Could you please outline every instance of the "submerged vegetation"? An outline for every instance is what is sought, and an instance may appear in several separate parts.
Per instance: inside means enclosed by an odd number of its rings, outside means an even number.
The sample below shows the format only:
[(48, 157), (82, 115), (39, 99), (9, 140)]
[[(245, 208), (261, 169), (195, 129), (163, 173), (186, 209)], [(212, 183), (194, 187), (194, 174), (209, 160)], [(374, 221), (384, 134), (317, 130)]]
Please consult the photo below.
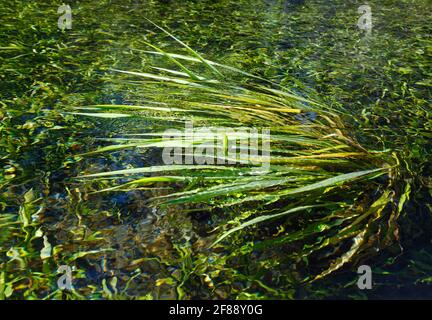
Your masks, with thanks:
[[(399, 295), (409, 296), (414, 288), (424, 296), (430, 296), (431, 231), (431, 154), (432, 122), (430, 104), (432, 45), (427, 21), (428, 1), (382, 1), (372, 4), (376, 21), (372, 36), (364, 37), (356, 27), (356, 1), (305, 1), (304, 5), (288, 1), (221, 1), (162, 2), (157, 1), (120, 3), (104, 0), (96, 7), (86, 0), (78, 4), (72, 31), (58, 31), (55, 13), (47, 20), (43, 12), (55, 12), (57, 5), (19, 2), (0, 3), (6, 18), (1, 30), (6, 39), (1, 41), (1, 158), (3, 162), (0, 199), (0, 298), (189, 299), (392, 297), (387, 288), (403, 288)], [(196, 127), (270, 129), (271, 156), (269, 169), (247, 163), (228, 164), (227, 133), (219, 134), (221, 152), (211, 157), (215, 165), (178, 164), (166, 166), (161, 159), (162, 149), (188, 143), (180, 137), (164, 140), (166, 129), (182, 131), (189, 120)], [(361, 263), (373, 266), (375, 290), (361, 293), (356, 286), (356, 269)], [(59, 290), (57, 268), (63, 264), (72, 268), (73, 290)], [(199, 144), (215, 141), (209, 132), (200, 134)], [(107, 14), (115, 23), (99, 19), (97, 13)], [(96, 10), (95, 15), (87, 16), (87, 10)]]

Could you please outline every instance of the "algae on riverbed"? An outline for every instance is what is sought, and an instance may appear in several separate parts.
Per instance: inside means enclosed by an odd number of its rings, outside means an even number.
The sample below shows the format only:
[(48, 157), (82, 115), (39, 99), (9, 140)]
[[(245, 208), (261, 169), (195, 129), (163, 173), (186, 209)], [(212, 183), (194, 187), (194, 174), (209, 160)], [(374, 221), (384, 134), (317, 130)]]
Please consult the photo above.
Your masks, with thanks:
[[(367, 297), (372, 298), (430, 296), (430, 219), (431, 199), (430, 162), (431, 142), (430, 88), (432, 51), (429, 1), (368, 1), (373, 9), (374, 27), (371, 37), (365, 38), (356, 28), (358, 1), (304, 1), (298, 4), (291, 1), (106, 1), (79, 1), (72, 5), (74, 23), (72, 30), (58, 31), (57, 1), (14, 1), (0, 1), (2, 15), (0, 53), (1, 134), (0, 255), (0, 298), (141, 298), (296, 298)], [(317, 97), (325, 104), (336, 110), (349, 110), (350, 116), (343, 117), (344, 125), (359, 144), (370, 150), (385, 152), (398, 166), (399, 182), (395, 191), (405, 203), (399, 219), (400, 240), (377, 255), (367, 254), (361, 262), (373, 266), (375, 290), (361, 292), (355, 287), (356, 264), (349, 265), (335, 274), (310, 284), (301, 284), (306, 273), (316, 271), (316, 262), (299, 258), (299, 263), (287, 262), (288, 251), (268, 249), (263, 256), (256, 253), (250, 240), (267, 232), (283, 235), (290, 226), (276, 223), (252, 229), (216, 250), (208, 248), (215, 239), (211, 228), (225, 224), (226, 213), (217, 207), (210, 212), (208, 206), (188, 207), (189, 213), (180, 216), (174, 207), (153, 210), (149, 207), (147, 186), (120, 193), (92, 193), (113, 186), (110, 180), (90, 182), (74, 179), (77, 175), (156, 165), (158, 152), (141, 153), (131, 149), (101, 154), (83, 155), (109, 143), (94, 138), (119, 138), (125, 133), (139, 133), (162, 130), (166, 124), (141, 117), (98, 119), (71, 115), (79, 107), (94, 105), (141, 105), (146, 89), (136, 85), (136, 79), (121, 77), (110, 69), (141, 72), (155, 63), (155, 58), (143, 53), (149, 42), (167, 52), (179, 52), (180, 46), (142, 17), (148, 18), (169, 30), (209, 60), (218, 61), (280, 84), (306, 99)], [(60, 264), (73, 267), (74, 290), (61, 292), (57, 287), (57, 268)], [(233, 75), (234, 80), (243, 85), (251, 84), (249, 78)], [(234, 213), (240, 218), (247, 218), (247, 211), (239, 207)], [(378, 180), (377, 189), (384, 194), (388, 185)], [(153, 91), (164, 103), (166, 91)], [(388, 204), (397, 209), (401, 201)], [(113, 113), (126, 112), (117, 108)]]

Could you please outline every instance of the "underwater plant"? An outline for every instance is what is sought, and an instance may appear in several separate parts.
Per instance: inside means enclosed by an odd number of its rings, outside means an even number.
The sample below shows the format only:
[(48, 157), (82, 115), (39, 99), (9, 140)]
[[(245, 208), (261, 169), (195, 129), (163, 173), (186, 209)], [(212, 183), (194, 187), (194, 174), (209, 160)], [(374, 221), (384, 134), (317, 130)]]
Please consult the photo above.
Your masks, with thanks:
[[(164, 129), (176, 128), (181, 132), (185, 122), (193, 121), (195, 126), (236, 128), (247, 127), (270, 130), (271, 157), (269, 170), (259, 171), (250, 162), (216, 165), (183, 164), (150, 166), (87, 174), (78, 178), (99, 180), (107, 178), (114, 182), (111, 187), (99, 191), (108, 192), (128, 191), (145, 187), (156, 189), (149, 203), (154, 206), (175, 206), (178, 214), (190, 212), (193, 206), (206, 210), (222, 212), (223, 219), (212, 233), (217, 235), (210, 247), (216, 250), (236, 234), (243, 242), (229, 248), (243, 255), (266, 250), (284, 250), (283, 260), (307, 264), (314, 260), (313, 271), (301, 281), (310, 281), (324, 277), (352, 261), (375, 252), (397, 241), (399, 235), (398, 220), (411, 193), (411, 183), (404, 175), (404, 162), (394, 150), (376, 150), (358, 142), (358, 131), (350, 124), (351, 112), (341, 107), (330, 107), (317, 98), (305, 97), (275, 83), (232, 67), (204, 59), (201, 55), (163, 28), (155, 25), (184, 48), (188, 54), (171, 53), (147, 42), (153, 50), (144, 53), (163, 59), (163, 67), (151, 66), (156, 72), (136, 72), (121, 70), (113, 70), (127, 77), (127, 82), (138, 86), (146, 105), (93, 105), (87, 115), (98, 117), (142, 117), (158, 125), (159, 131), (126, 134), (121, 137), (103, 139), (114, 144), (94, 150), (90, 154), (133, 148), (142, 151), (182, 146), (186, 154), (194, 144), (187, 146), (182, 136), (166, 141)], [(227, 156), (227, 145), (222, 143), (218, 154), (214, 156), (212, 164)], [(199, 144), (214, 142), (215, 135), (200, 136)], [(222, 133), (217, 139), (226, 142), (227, 136)], [(158, 191), (162, 186), (169, 190)], [(87, 114), (81, 110), (78, 114)]]

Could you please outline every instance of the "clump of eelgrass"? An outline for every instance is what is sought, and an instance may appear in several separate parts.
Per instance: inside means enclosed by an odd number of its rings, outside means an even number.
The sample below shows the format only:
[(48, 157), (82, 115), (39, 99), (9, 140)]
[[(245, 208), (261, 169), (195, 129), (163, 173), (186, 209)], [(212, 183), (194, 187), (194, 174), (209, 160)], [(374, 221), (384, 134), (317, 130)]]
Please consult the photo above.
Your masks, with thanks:
[[(240, 255), (259, 250), (276, 250), (281, 246), (290, 250), (283, 259), (306, 260), (313, 258), (321, 260), (315, 274), (305, 279), (317, 279), (329, 274), (373, 247), (378, 248), (388, 245), (398, 238), (397, 221), (411, 192), (409, 181), (400, 188), (398, 178), (400, 161), (397, 155), (389, 151), (369, 150), (357, 142), (354, 131), (344, 123), (351, 116), (343, 110), (335, 110), (319, 102), (302, 97), (269, 81), (230, 67), (207, 60), (162, 28), (158, 27), (186, 49), (188, 55), (168, 53), (152, 44), (147, 44), (155, 50), (145, 53), (166, 58), (166, 64), (173, 64), (178, 68), (151, 67), (159, 73), (114, 70), (134, 79), (133, 83), (141, 86), (147, 103), (141, 106), (94, 105), (91, 113), (78, 112), (93, 116), (114, 117), (140, 116), (159, 124), (161, 128), (182, 127), (184, 122), (193, 119), (195, 124), (236, 128), (246, 126), (271, 130), (271, 165), (268, 171), (259, 172), (247, 164), (209, 166), (183, 165), (160, 165), (91, 174), (81, 177), (89, 179), (109, 178), (123, 181), (101, 191), (123, 191), (146, 187), (184, 186), (183, 190), (156, 196), (150, 200), (153, 205), (179, 205), (179, 210), (193, 204), (205, 204), (209, 210), (222, 207), (227, 214), (226, 223), (218, 228), (220, 233), (212, 247), (221, 246), (234, 235), (258, 227), (252, 242), (229, 249), (238, 251)], [(126, 148), (147, 149), (178, 145), (182, 140), (164, 141), (162, 131), (126, 135), (122, 138), (104, 140), (117, 143), (91, 152), (117, 151)], [(249, 79), (240, 83), (223, 74), (233, 73)], [(277, 223), (278, 232), (274, 234), (259, 227)], [(297, 115), (313, 114), (317, 117), (312, 120)], [(125, 177), (131, 178), (128, 182), (124, 182)]]

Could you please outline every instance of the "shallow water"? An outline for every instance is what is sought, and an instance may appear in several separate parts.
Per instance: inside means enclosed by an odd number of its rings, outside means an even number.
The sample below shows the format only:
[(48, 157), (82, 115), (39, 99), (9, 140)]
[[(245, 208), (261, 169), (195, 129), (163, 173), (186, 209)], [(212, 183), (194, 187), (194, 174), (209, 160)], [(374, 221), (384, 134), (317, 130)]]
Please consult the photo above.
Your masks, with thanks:
[[(158, 164), (161, 160), (157, 152), (140, 152), (129, 150), (104, 155), (78, 156), (83, 153), (108, 144), (96, 138), (120, 137), (125, 133), (143, 133), (156, 126), (149, 120), (132, 118), (126, 121), (115, 119), (91, 120), (85, 117), (65, 115), (71, 107), (95, 104), (142, 104), (146, 100), (139, 87), (124, 82), (111, 69), (139, 71), (148, 61), (142, 53), (131, 49), (147, 50), (142, 37), (154, 43), (166, 43), (166, 48), (175, 51), (180, 48), (141, 17), (146, 17), (167, 28), (183, 41), (210, 59), (240, 68), (282, 84), (305, 96), (319, 95), (329, 104), (349, 106), (354, 114), (378, 114), (382, 108), (397, 111), (402, 106), (407, 86), (415, 88), (417, 98), (430, 99), (429, 87), (416, 84), (430, 81), (430, 69), (426, 64), (432, 48), (425, 40), (431, 31), (428, 13), (431, 8), (429, 1), (370, 1), (374, 20), (372, 35), (367, 37), (357, 29), (357, 1), (296, 1), (100, 1), (97, 5), (86, 0), (72, 6), (73, 28), (62, 33), (56, 27), (58, 17), (54, 3), (36, 1), (32, 4), (15, 0), (5, 12), (5, 40), (0, 46), (15, 44), (25, 46), (16, 53), (4, 49), (1, 53), (8, 61), (0, 92), (10, 111), (19, 110), (16, 115), (11, 112), (12, 126), (39, 121), (37, 128), (26, 138), (36, 144), (42, 141), (43, 147), (37, 148), (27, 145), (20, 150), (1, 152), (6, 165), (16, 165), (18, 174), (5, 182), (6, 193), (11, 199), (4, 199), (4, 214), (17, 212), (24, 192), (33, 187), (44, 209), (37, 222), (58, 252), (50, 263), (27, 261), (34, 271), (44, 268), (49, 280), (41, 280), (29, 296), (45, 297), (55, 292), (54, 275), (57, 264), (66, 263), (72, 266), (75, 273), (74, 288), (87, 298), (139, 297), (154, 298), (233, 298), (231, 289), (222, 286), (214, 291), (195, 281), (180, 291), (170, 278), (189, 282), (188, 270), (198, 268), (191, 256), (208, 254), (208, 264), (212, 259), (208, 247), (213, 238), (207, 236), (208, 229), (218, 223), (203, 210), (195, 215), (178, 215), (170, 209), (150, 208), (148, 200), (155, 194), (147, 190), (137, 190), (124, 193), (92, 193), (108, 185), (104, 181), (89, 183), (74, 179), (77, 175)], [(401, 268), (385, 278), (390, 252), (377, 259), (377, 292), (364, 292), (344, 287), (353, 277), (353, 270), (346, 270), (323, 283), (324, 290), (318, 285), (309, 292), (300, 287), (289, 294), (296, 298), (405, 297), (430, 296), (432, 292), (426, 283), (414, 284), (420, 275), (424, 277), (430, 270), (409, 266), (412, 252), (397, 261)], [(5, 238), (2, 254), (20, 242), (12, 238)], [(29, 251), (38, 252), (43, 244), (39, 239)], [(420, 250), (430, 251), (422, 236), (419, 242)], [(246, 283), (234, 283), (240, 293)], [(52, 130), (55, 124), (65, 128)], [(49, 109), (64, 115), (50, 114)], [(311, 116), (299, 121), (314, 120)], [(394, 63), (398, 68), (389, 68)]]

